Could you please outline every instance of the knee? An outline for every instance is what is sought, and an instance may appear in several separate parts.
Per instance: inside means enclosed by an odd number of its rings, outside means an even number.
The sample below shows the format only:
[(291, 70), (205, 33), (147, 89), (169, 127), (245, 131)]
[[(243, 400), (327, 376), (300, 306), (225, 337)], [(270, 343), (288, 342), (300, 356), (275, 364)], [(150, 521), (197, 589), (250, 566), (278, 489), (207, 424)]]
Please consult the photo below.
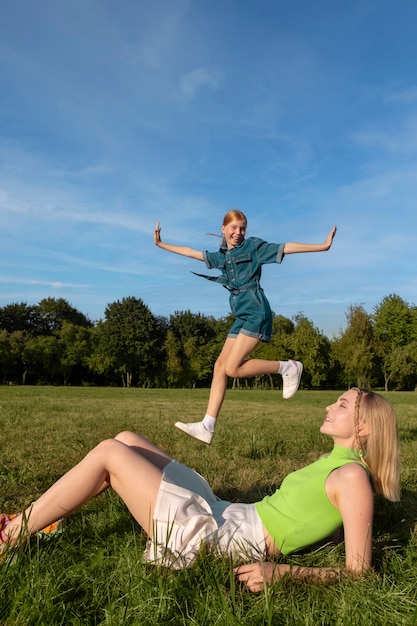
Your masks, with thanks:
[(117, 444), (115, 439), (111, 438), (103, 440), (92, 449), (91, 452), (95, 452), (102, 453), (102, 452), (109, 453), (112, 449), (116, 448), (119, 444)]
[(218, 373), (221, 373), (226, 374), (226, 360), (220, 356), (219, 356), (216, 361), (214, 366), (214, 370)]
[(98, 444), (88, 453), (88, 457), (96, 459), (96, 461), (101, 462), (107, 468), (111, 462), (116, 459), (120, 460), (120, 456), (127, 447), (120, 441), (113, 438), (102, 440), (99, 444)]
[(228, 377), (234, 378), (238, 378), (239, 376), (239, 369), (238, 367), (230, 366), (226, 366), (224, 371)]
[(238, 371), (239, 371), (239, 367), (227, 362), (227, 360), (219, 356), (215, 364), (215, 369), (217, 373), (221, 373), (229, 377), (235, 378), (239, 376)]
[(125, 445), (120, 441), (113, 438), (103, 440), (99, 443), (89, 452), (87, 456), (92, 457), (103, 460), (104, 463), (106, 463), (111, 459), (115, 457), (115, 455), (118, 456), (122, 449), (125, 449)]
[(131, 441), (135, 435), (133, 432), (129, 431), (123, 431), (119, 433), (114, 437), (114, 440), (121, 442), (129, 446)]

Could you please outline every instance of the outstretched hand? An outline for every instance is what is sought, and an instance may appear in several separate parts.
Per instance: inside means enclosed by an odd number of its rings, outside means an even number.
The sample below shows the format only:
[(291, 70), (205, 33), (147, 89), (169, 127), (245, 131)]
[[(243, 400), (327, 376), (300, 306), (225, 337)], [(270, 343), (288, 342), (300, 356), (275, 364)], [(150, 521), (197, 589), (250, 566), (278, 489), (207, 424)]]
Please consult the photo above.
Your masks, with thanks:
[(325, 242), (326, 249), (330, 249), (332, 243), (337, 231), (337, 229), (336, 225), (335, 225), (327, 236)]
[(155, 245), (158, 245), (161, 241), (160, 233), (161, 231), (160, 224), (159, 220), (156, 224), (154, 231), (154, 241)]

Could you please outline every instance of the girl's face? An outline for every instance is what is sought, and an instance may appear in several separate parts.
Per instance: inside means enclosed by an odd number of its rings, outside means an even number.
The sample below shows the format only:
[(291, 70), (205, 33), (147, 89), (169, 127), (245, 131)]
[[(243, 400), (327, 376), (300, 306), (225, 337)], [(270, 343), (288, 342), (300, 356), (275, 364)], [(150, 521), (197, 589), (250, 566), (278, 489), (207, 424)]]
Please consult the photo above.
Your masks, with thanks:
[[(321, 433), (331, 436), (338, 445), (351, 448), (356, 448), (356, 442), (354, 426), (354, 409), (358, 391), (351, 389), (340, 396), (335, 403), (326, 407), (326, 417), (320, 429)], [(363, 423), (360, 427), (360, 434), (364, 434), (363, 431), (367, 427)]]
[(238, 220), (234, 220), (225, 225), (222, 226), (222, 232), (228, 249), (233, 248), (240, 244), (244, 240), (246, 232), (247, 225), (246, 221)]

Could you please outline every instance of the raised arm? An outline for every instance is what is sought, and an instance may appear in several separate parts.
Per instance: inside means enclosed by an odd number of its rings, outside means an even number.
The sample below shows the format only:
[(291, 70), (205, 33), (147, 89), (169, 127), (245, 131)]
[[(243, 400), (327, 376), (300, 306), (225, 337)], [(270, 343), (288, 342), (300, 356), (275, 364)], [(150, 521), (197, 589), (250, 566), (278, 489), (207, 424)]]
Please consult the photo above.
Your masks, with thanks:
[(284, 249), (284, 253), (287, 254), (299, 253), (308, 252), (316, 252), (325, 251), (329, 250), (332, 244), (337, 229), (335, 225), (327, 236), (323, 243), (315, 244), (311, 244), (292, 242), (285, 243)]
[(161, 241), (160, 233), (161, 233), (160, 223), (159, 220), (156, 224), (154, 232), (154, 241), (155, 245), (161, 248), (170, 252), (191, 258), (193, 258), (200, 261), (204, 260), (202, 251), (199, 251), (187, 246), (179, 246), (165, 243)]

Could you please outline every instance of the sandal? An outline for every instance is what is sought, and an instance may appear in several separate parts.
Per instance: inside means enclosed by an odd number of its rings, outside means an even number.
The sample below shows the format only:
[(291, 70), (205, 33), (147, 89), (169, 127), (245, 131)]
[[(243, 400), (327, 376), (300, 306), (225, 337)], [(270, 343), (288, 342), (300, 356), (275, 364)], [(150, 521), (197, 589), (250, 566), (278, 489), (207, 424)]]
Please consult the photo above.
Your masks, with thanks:
[[(6, 545), (11, 545), (17, 540), (15, 539), (11, 541), (7, 535), (4, 531), (9, 524), (18, 514), (0, 514), (0, 551), (2, 551)], [(62, 518), (54, 522), (34, 534), (39, 535), (43, 535), (56, 533), (61, 530), (63, 526), (64, 519)]]
[(40, 536), (54, 534), (60, 532), (64, 526), (65, 518), (62, 518), (54, 522), (35, 533), (37, 536), (42, 535)]
[[(1, 514), (0, 517), (0, 546), (6, 545), (11, 543), (8, 537), (4, 531), (10, 522), (16, 515), (7, 515)], [(4, 548), (0, 548), (1, 551)]]
[[(4, 532), (6, 528), (15, 515), (8, 515), (0, 514), (0, 562), (2, 562), (3, 558), (9, 559), (11, 553), (10, 548), (15, 544), (15, 540), (11, 540), (5, 532)], [(13, 558), (13, 553), (10, 557)]]

